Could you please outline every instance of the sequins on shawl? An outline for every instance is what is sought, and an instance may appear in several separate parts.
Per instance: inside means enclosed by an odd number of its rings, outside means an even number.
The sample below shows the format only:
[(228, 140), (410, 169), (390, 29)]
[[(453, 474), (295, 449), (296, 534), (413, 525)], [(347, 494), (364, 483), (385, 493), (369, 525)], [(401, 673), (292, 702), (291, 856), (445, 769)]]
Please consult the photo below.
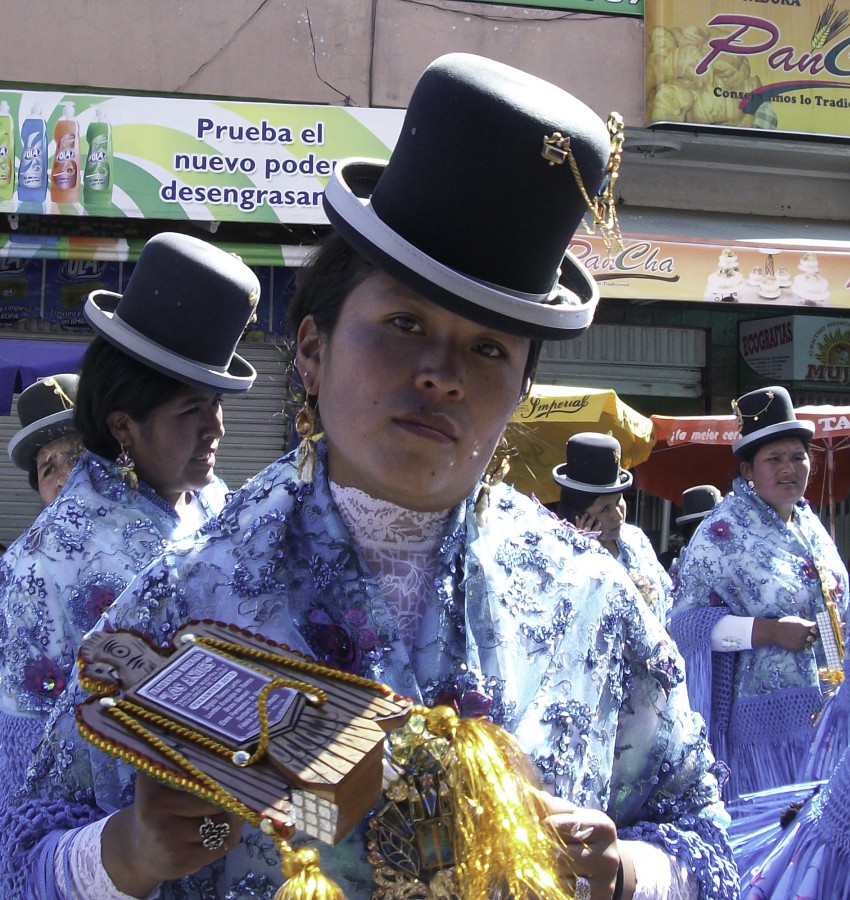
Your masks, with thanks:
[(95, 625), (103, 612), (107, 609), (126, 586), (124, 579), (104, 573), (98, 573), (85, 576), (69, 596), (68, 601), (69, 616), (73, 624), (82, 632), (86, 632)]

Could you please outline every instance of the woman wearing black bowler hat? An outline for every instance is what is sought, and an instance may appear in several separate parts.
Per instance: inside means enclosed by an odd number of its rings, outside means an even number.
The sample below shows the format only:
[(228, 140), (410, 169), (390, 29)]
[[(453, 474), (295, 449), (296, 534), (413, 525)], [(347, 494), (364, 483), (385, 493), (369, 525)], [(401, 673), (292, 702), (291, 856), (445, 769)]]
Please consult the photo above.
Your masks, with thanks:
[[(84, 312), (96, 335), (85, 354), (79, 379), (74, 376), (74, 417), (56, 413), (63, 425), (75, 427), (86, 449), (59, 496), (9, 548), (0, 563), (0, 723), (2, 734), (0, 796), (21, 786), (30, 751), (70, 677), (80, 640), (138, 572), (172, 540), (196, 530), (224, 505), (226, 486), (214, 473), (216, 449), (223, 434), (221, 395), (247, 391), (256, 376), (252, 367), (233, 352), (258, 300), (259, 288), (255, 275), (240, 260), (198, 239), (178, 234), (160, 234), (146, 244), (122, 295), (97, 290), (88, 297)], [(12, 446), (13, 457), (32, 443), (33, 429)]]
[(22, 391), (17, 403), (17, 413), (22, 426), (9, 442), (8, 452), (14, 465), (28, 473), (30, 486), (38, 492), (45, 505), (51, 503), (59, 493), (83, 450), (74, 420), (74, 409), (79, 378), (76, 374), (64, 373), (49, 376), (39, 380)]
[[(492, 460), (515, 406), (530, 386), (542, 340), (574, 337), (589, 327), (599, 293), (592, 277), (565, 249), (590, 204), (596, 220), (610, 226), (610, 189), (619, 159), (620, 133), (568, 93), (535, 77), (481, 57), (451, 53), (427, 67), (414, 92), (391, 160), (341, 160), (328, 182), (324, 203), (334, 231), (301, 274), (289, 309), (298, 371), (306, 396), (297, 424), (303, 443), (244, 486), (196, 541), (174, 547), (138, 577), (108, 614), (109, 628), (135, 628), (163, 643), (183, 619), (208, 618), (236, 625), (429, 705), (449, 706), (462, 716), (487, 716), (516, 735), (540, 790), (528, 813), (554, 844), (543, 865), (557, 885), (535, 880), (541, 868), (519, 867), (529, 896), (650, 897), (736, 897), (737, 883), (702, 722), (688, 707), (681, 659), (622, 568), (594, 542), (567, 531), (536, 503), (496, 480), (500, 464)], [(114, 766), (75, 737), (71, 709), (60, 717), (35, 762), (39, 773), (9, 823), (30, 849), (15, 852), (23, 877), (38, 872), (48, 898), (95, 880), (132, 896), (228, 897), (269, 896), (282, 881), (272, 837), (141, 775), (108, 777)], [(455, 817), (447, 807), (439, 755), (403, 754), (403, 744), (391, 743), (390, 782), (374, 813), (336, 845), (318, 847), (322, 869), (348, 898), (462, 896), (463, 859), (453, 860)], [(311, 824), (295, 814), (296, 844), (310, 846)], [(504, 828), (498, 812), (474, 832)], [(483, 895), (499, 893), (497, 877)]]
[(825, 652), (834, 630), (831, 625), (822, 636), (816, 618), (820, 613), (837, 626), (847, 613), (848, 573), (831, 538), (804, 498), (810, 467), (808, 447), (814, 426), (796, 419), (789, 392), (779, 385), (747, 393), (734, 403), (741, 435), (732, 448), (742, 470), (730, 493), (703, 519), (682, 556), (675, 584), (670, 629), (686, 659), (691, 701), (706, 717), (715, 754), (727, 762), (732, 772), (724, 792), (725, 798), (798, 781), (815, 734), (812, 723), (841, 670), (841, 659), (830, 661)]
[(632, 485), (632, 474), (620, 466), (621, 449), (619, 442), (611, 435), (589, 432), (573, 435), (566, 444), (566, 462), (554, 468), (552, 477), (562, 488), (556, 511), (559, 518), (594, 536), (604, 548), (622, 564), (659, 620), (664, 624), (669, 608), (669, 599), (672, 583), (644, 532), (639, 528), (626, 522), (627, 508), (623, 494)]

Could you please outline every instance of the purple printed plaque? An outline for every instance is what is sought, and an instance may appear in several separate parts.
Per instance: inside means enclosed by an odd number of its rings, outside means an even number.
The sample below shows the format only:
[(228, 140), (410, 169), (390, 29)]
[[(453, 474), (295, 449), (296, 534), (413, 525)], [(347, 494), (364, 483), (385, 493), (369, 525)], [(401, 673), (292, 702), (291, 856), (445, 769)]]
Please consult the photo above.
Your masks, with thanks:
[[(258, 694), (273, 678), (204, 647), (194, 646), (177, 657), (135, 691), (137, 695), (167, 710), (219, 734), (238, 745), (259, 736)], [(297, 696), (297, 690), (281, 687), (268, 694), (267, 708), (270, 727), (279, 723)]]

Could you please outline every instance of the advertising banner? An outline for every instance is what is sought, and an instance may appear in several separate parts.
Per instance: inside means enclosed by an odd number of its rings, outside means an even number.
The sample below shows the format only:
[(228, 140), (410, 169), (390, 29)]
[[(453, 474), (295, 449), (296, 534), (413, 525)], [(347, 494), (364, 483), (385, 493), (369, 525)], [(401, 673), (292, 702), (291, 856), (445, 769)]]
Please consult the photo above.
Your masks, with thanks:
[(830, 136), (850, 136), (850, 12), (832, 0), (664, 0), (655, 0), (646, 10), (646, 116), (648, 125), (684, 123), (709, 126), (772, 130), (778, 132)]
[(13, 326), (18, 320), (37, 317), (40, 313), (40, 306), (43, 287), (43, 259), (0, 258), (0, 326)]
[(64, 260), (45, 260), (45, 276), (42, 319), (47, 322), (58, 325), (64, 330), (90, 331), (90, 327), (84, 316), (83, 309), (88, 293), (97, 290), (106, 290), (117, 294), (121, 289), (120, 263), (78, 259)]
[(843, 391), (850, 387), (850, 320), (792, 315), (784, 317), (755, 320), (739, 323), (739, 352), (750, 373), (742, 372), (742, 383), (759, 384), (769, 381), (791, 383), (801, 388), (838, 390)]
[(536, 0), (532, 2), (528, 0), (473, 0), (479, 3), (551, 9), (575, 10), (618, 15), (643, 16), (644, 12), (644, 0)]
[(0, 88), (0, 213), (33, 213), (183, 220), (326, 224), (320, 195), (336, 160), (350, 156), (387, 158), (397, 139), (405, 111), (325, 106), (7, 89)]
[(850, 308), (850, 246), (823, 243), (783, 241), (776, 245), (751, 241), (722, 242), (678, 239), (624, 234), (624, 248), (610, 260), (601, 238), (578, 232), (568, 248), (591, 272), (599, 284), (601, 297), (629, 300), (649, 299), (698, 301), (769, 306), (844, 309)]

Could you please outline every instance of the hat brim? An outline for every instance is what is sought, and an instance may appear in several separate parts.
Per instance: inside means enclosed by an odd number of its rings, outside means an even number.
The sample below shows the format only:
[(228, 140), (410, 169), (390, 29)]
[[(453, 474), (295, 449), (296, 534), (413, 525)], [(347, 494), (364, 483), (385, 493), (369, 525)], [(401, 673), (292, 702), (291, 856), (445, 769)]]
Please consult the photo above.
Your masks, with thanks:
[(120, 294), (108, 291), (98, 290), (89, 294), (84, 307), (84, 313), (92, 328), (105, 339), (138, 361), (177, 380), (194, 386), (226, 393), (243, 393), (250, 389), (256, 377), (256, 369), (235, 352), (227, 370), (206, 367), (181, 355), (172, 352), (155, 343), (127, 324), (111, 309), (104, 308), (110, 305), (114, 307), (121, 298)]
[(23, 428), (12, 437), (8, 445), (8, 452), (12, 462), (19, 469), (29, 471), (32, 461), (40, 448), (56, 439), (75, 432), (74, 409), (67, 409), (38, 420)]
[(617, 481), (604, 485), (590, 484), (573, 480), (565, 475), (566, 463), (556, 466), (552, 471), (553, 480), (563, 487), (584, 493), (601, 495), (619, 493), (629, 488), (633, 482), (633, 477), (631, 472), (627, 470), (620, 470)]
[(811, 422), (795, 420), (786, 422), (777, 423), (759, 430), (736, 441), (732, 448), (734, 454), (740, 457), (741, 451), (754, 444), (767, 442), (774, 439), (797, 437), (804, 439), (809, 439), (814, 435), (815, 427)]
[(373, 264), (428, 299), (466, 318), (511, 334), (536, 339), (563, 339), (580, 335), (590, 326), (599, 298), (598, 285), (586, 268), (566, 249), (560, 275), (547, 296), (524, 294), (478, 280), (441, 264), (407, 241), (379, 218), (368, 200), (387, 162), (382, 160), (352, 158), (338, 161), (326, 186), (323, 200), (326, 213), (331, 223), (346, 241)]

